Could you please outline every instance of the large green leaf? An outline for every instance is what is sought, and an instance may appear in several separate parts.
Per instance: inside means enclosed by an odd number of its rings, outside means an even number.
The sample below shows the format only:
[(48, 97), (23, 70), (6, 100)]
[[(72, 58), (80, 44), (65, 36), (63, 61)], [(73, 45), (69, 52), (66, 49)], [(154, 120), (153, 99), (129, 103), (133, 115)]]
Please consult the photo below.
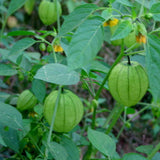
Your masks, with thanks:
[(159, 64), (160, 56), (160, 41), (158, 37), (154, 35), (149, 35), (148, 37), (148, 41), (146, 51), (147, 52), (146, 57), (146, 63), (147, 71), (149, 79), (149, 84), (150, 90), (153, 96), (154, 101), (156, 102), (158, 97), (160, 96), (160, 75), (159, 77), (160, 69), (160, 62)]
[(122, 160), (146, 160), (148, 159), (139, 154), (135, 153), (128, 153), (124, 155)]
[(10, 148), (17, 152), (18, 152), (19, 148), (19, 142), (17, 130), (11, 129), (13, 128), (8, 128), (2, 125), (0, 125), (0, 133), (3, 140), (5, 144), (6, 145)]
[(10, 65), (4, 64), (1, 63), (0, 66), (0, 76), (11, 76), (17, 74), (17, 70), (11, 67)]
[(93, 130), (89, 128), (88, 131), (88, 136), (89, 140), (92, 144), (95, 147), (101, 152), (105, 155), (111, 157), (113, 157), (116, 151), (116, 145), (113, 139), (104, 133), (97, 131)]
[(66, 150), (68, 154), (67, 160), (79, 160), (80, 158), (80, 156), (79, 151), (77, 147), (73, 142), (73, 141), (68, 138), (64, 136), (63, 136), (60, 143), (61, 143), (61, 144)]
[(131, 21), (127, 20), (123, 21), (117, 26), (117, 28), (114, 33), (111, 39), (111, 40), (115, 40), (124, 38), (125, 37), (131, 32), (132, 28), (132, 26)]
[(20, 55), (22, 54), (22, 50), (23, 51), (34, 44), (35, 43), (37, 42), (33, 39), (31, 38), (25, 38), (23, 39), (22, 39), (16, 42), (11, 49), (11, 50), (8, 55), (8, 59), (13, 62), (16, 63), (17, 59), (19, 56)]
[(33, 79), (32, 86), (32, 90), (35, 95), (40, 102), (42, 103), (45, 97), (46, 91), (46, 87), (44, 82), (40, 80), (36, 79), (34, 81)]
[(118, 0), (116, 1), (126, 6), (132, 7), (132, 3), (128, 0)]
[(7, 12), (7, 18), (9, 16), (21, 7), (23, 6), (26, 0), (11, 0), (10, 4), (9, 2), (8, 14)]
[(48, 82), (57, 84), (62, 85), (70, 85), (75, 84), (79, 82), (79, 74), (76, 72), (72, 70), (67, 66), (61, 64), (55, 63), (56, 64), (53, 63), (49, 64), (48, 64), (39, 69), (34, 78), (37, 79), (38, 79)]
[(64, 22), (60, 30), (59, 36), (60, 35), (61, 36), (66, 34), (66, 33), (70, 32), (76, 28), (87, 19), (87, 18), (94, 10), (98, 8), (95, 4), (85, 4), (83, 5), (82, 5), (78, 7), (70, 14), (66, 17)]
[(153, 148), (153, 145), (142, 145), (138, 147), (137, 146), (136, 151), (147, 154), (148, 155), (152, 152)]
[(92, 61), (94, 61), (93, 60), (100, 49), (103, 42), (103, 31), (102, 24), (104, 20), (103, 18), (96, 16), (94, 16), (89, 18), (82, 24), (81, 24), (75, 33), (70, 43), (68, 50), (68, 58), (67, 56), (68, 65), (72, 68), (81, 68), (83, 67)]
[(21, 114), (16, 108), (4, 103), (0, 102), (0, 125), (6, 126), (13, 129), (17, 130), (19, 129), (23, 129), (22, 122), (22, 116)]
[(68, 155), (65, 149), (62, 145), (55, 142), (50, 142), (52, 143), (48, 144), (48, 149), (52, 156), (52, 158), (54, 158), (56, 160), (67, 160), (68, 156)]
[(150, 10), (150, 11), (153, 15), (154, 20), (156, 21), (160, 21), (160, 2), (153, 4)]
[(110, 68), (106, 66), (99, 61), (92, 61), (92, 62), (88, 64), (88, 65), (83, 68), (88, 74), (89, 72), (90, 71), (96, 71), (104, 73), (108, 73), (109, 69)]

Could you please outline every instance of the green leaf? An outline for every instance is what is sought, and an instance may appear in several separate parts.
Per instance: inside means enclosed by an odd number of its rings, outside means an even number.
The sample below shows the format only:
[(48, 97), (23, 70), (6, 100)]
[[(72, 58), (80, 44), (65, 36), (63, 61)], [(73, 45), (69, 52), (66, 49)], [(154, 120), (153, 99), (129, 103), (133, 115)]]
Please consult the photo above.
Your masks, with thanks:
[(131, 21), (125, 20), (126, 21), (122, 21), (117, 27), (117, 28), (112, 37), (111, 40), (115, 40), (124, 38), (125, 37), (131, 32), (132, 28), (132, 26)]
[(66, 34), (66, 33), (70, 32), (76, 28), (86, 20), (90, 14), (92, 14), (93, 11), (98, 8), (95, 4), (86, 4), (82, 5), (78, 7), (70, 14), (66, 17), (64, 22), (60, 30), (60, 31), (59, 35), (61, 36)]
[(142, 145), (138, 147), (137, 146), (136, 151), (147, 154), (148, 155), (152, 152), (153, 146), (154, 145)]
[(79, 160), (80, 158), (80, 156), (79, 151), (77, 147), (73, 142), (73, 141), (68, 138), (64, 136), (63, 136), (60, 143), (62, 143), (60, 144), (64, 147), (68, 154), (67, 160)]
[(83, 67), (92, 61), (96, 56), (102, 45), (103, 41), (103, 31), (102, 24), (104, 20), (103, 18), (96, 16), (92, 16), (94, 17), (89, 18), (82, 24), (79, 27), (75, 33), (72, 39), (68, 48), (68, 58), (67, 56), (68, 65), (72, 68), (81, 68)]
[(0, 136), (0, 144), (3, 146), (7, 147), (7, 146), (2, 138), (1, 133)]
[(11, 95), (9, 94), (4, 92), (0, 92), (0, 100), (1, 102), (5, 102), (5, 100)]
[(97, 131), (93, 130), (89, 128), (88, 131), (88, 136), (89, 140), (92, 144), (95, 147), (101, 152), (105, 155), (111, 157), (113, 157), (116, 151), (116, 145), (113, 139), (104, 133)]
[(56, 64), (51, 63), (53, 64), (48, 64), (39, 69), (34, 78), (37, 79), (38, 79), (48, 82), (57, 84), (62, 85), (71, 85), (75, 84), (79, 82), (79, 74), (76, 72), (72, 70), (67, 66), (61, 64), (55, 63)]
[(4, 103), (0, 102), (0, 114), (1, 112), (0, 121), (0, 125), (6, 126), (10, 128), (18, 130), (19, 129), (23, 129), (22, 122), (22, 116), (21, 114), (16, 108)]
[(2, 60), (6, 60), (8, 56), (9, 52), (9, 50), (0, 48), (0, 53)]
[(11, 128), (8, 128), (2, 125), (0, 125), (0, 133), (3, 140), (6, 145), (10, 148), (17, 152), (18, 152), (19, 148), (19, 141), (17, 131)]
[(105, 21), (109, 20), (112, 16), (112, 11), (109, 7), (109, 9), (104, 10), (101, 15), (105, 20)]
[(84, 70), (89, 73), (89, 71), (96, 71), (104, 73), (108, 73), (109, 69), (110, 68), (106, 66), (101, 63), (102, 62), (96, 61), (92, 61), (92, 62), (88, 64), (88, 65), (84, 67)]
[(149, 84), (151, 92), (153, 96), (154, 101), (156, 102), (158, 98), (160, 95), (160, 75), (159, 77), (160, 69), (160, 62), (159, 64), (160, 56), (160, 52), (159, 54), (160, 48), (160, 42), (159, 37), (158, 37), (154, 35), (149, 35), (148, 38), (147, 46), (146, 51), (147, 52), (146, 55), (146, 64), (149, 81)]
[(123, 160), (146, 160), (148, 159), (139, 154), (135, 153), (128, 153), (124, 155), (122, 159)]
[(12, 76), (16, 74), (17, 74), (17, 70), (12, 68), (10, 65), (4, 64), (1, 63), (0, 66), (0, 76)]
[(66, 4), (67, 6), (67, 10), (68, 8), (69, 13), (73, 12), (75, 8), (84, 3), (82, 2), (70, 0), (68, 0)]
[(33, 32), (35, 31), (29, 31), (19, 30), (17, 31), (12, 31), (7, 34), (7, 36), (26, 36), (37, 35)]
[(23, 6), (26, 0), (11, 0), (11, 3), (10, 1), (9, 6), (7, 16), (8, 17), (17, 10)]
[(116, 1), (126, 6), (132, 7), (132, 3), (128, 0), (118, 0)]
[(141, 1), (143, 0), (134, 0), (137, 2), (141, 5), (144, 6), (144, 7), (149, 9), (150, 4), (149, 1), (150, 0)]
[(48, 144), (48, 149), (52, 156), (52, 158), (54, 158), (56, 160), (67, 160), (68, 156), (68, 155), (65, 149), (62, 145), (55, 142), (50, 142), (52, 143)]
[(34, 94), (41, 103), (43, 103), (44, 97), (45, 99), (46, 91), (46, 87), (44, 82), (40, 80), (36, 79), (34, 81), (33, 79), (32, 85), (32, 89), (31, 89)]
[(23, 119), (22, 123), (23, 123), (24, 130), (18, 132), (19, 140), (21, 140), (28, 134), (31, 129), (31, 124), (32, 120), (30, 119)]
[(152, 159), (153, 160), (159, 160), (160, 154), (158, 151)]
[(8, 87), (9, 86), (5, 84), (1, 78), (0, 80), (0, 88), (2, 88), (7, 89)]
[(14, 63), (16, 63), (17, 59), (19, 56), (20, 55), (22, 54), (22, 50), (23, 51), (31, 46), (35, 43), (37, 42), (31, 38), (25, 38), (23, 39), (22, 39), (16, 42), (11, 49), (10, 53), (9, 51), (8, 59)]
[(160, 2), (153, 4), (150, 10), (150, 11), (153, 15), (154, 20), (156, 21), (160, 21)]

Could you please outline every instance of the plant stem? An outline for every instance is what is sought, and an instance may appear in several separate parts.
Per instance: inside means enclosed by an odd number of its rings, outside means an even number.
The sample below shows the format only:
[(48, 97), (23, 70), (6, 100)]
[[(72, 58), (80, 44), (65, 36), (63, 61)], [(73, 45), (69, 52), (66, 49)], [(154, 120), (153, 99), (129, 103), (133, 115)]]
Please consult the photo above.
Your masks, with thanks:
[[(57, 97), (54, 110), (51, 123), (48, 137), (47, 141), (47, 145), (50, 143), (51, 139), (52, 132), (54, 125), (54, 123), (57, 111), (60, 98), (61, 90), (61, 86), (59, 86), (58, 94)], [(45, 156), (45, 160), (49, 159), (48, 158), (48, 150), (46, 145)]]
[(145, 0), (143, 0), (143, 4), (141, 6), (140, 11), (138, 17), (142, 17), (141, 16), (143, 13), (144, 8), (144, 4)]
[(45, 155), (43, 153), (35, 141), (30, 133), (29, 132), (28, 136), (31, 140), (35, 146), (42, 156)]
[(152, 160), (152, 159), (156, 153), (160, 150), (160, 143), (158, 143), (154, 149), (152, 151), (147, 158), (148, 160)]
[[(126, 123), (129, 123), (131, 121), (137, 116), (149, 108), (150, 108), (151, 104), (146, 104), (147, 106), (143, 108), (138, 112), (131, 117), (131, 118), (126, 121)], [(117, 140), (123, 131), (125, 127), (125, 122), (122, 127), (117, 136)], [(143, 105), (144, 105), (144, 104), (143, 103)]]
[(60, 27), (60, 18), (58, 4), (58, 0), (55, 0), (57, 11), (56, 9), (57, 13), (57, 29), (59, 33)]
[(144, 50), (140, 50), (142, 51), (137, 51), (126, 54), (124, 55), (127, 56), (128, 56), (136, 54), (138, 54), (142, 53), (140, 54), (144, 53)]
[(6, 26), (7, 21), (7, 17), (6, 16), (3, 22), (1, 31), (0, 36), (0, 40), (1, 42), (2, 38), (5, 26)]
[(113, 109), (106, 120), (102, 127), (105, 128), (107, 127), (111, 120), (115, 112), (116, 108), (115, 106)]
[(110, 133), (110, 132), (116, 123), (124, 109), (124, 106), (118, 105), (115, 106), (116, 109), (112, 111), (114, 111), (114, 113), (112, 113), (113, 117), (112, 116), (112, 120), (109, 126), (106, 131), (106, 134)]
[[(121, 51), (119, 55), (113, 64), (108, 73), (104, 79), (101, 85), (96, 94), (94, 99), (97, 100), (98, 100), (98, 99), (103, 88), (105, 84), (108, 79), (109, 75), (114, 67), (118, 64), (124, 55), (124, 44), (123, 42), (121, 49)], [(92, 145), (91, 142), (88, 148), (88, 150), (85, 155), (83, 159), (84, 160), (88, 160), (90, 158), (92, 151)], [(96, 112), (97, 107), (94, 107), (94, 109), (92, 117), (92, 126), (93, 130), (95, 128), (95, 124)], [(118, 119), (123, 110), (122, 109), (120, 110), (115, 110), (117, 111), (116, 114), (119, 112), (119, 115), (117, 119)], [(116, 121), (116, 118), (114, 118), (115, 120), (113, 121)], [(113, 125), (112, 127), (110, 127), (112, 130)], [(121, 108), (120, 106), (119, 108)]]
[(124, 46), (121, 47), (121, 52), (111, 67), (108, 73), (104, 79), (101, 85), (96, 94), (95, 98), (97, 101), (103, 88), (106, 82), (107, 81), (110, 74), (112, 70), (120, 61), (124, 55)]

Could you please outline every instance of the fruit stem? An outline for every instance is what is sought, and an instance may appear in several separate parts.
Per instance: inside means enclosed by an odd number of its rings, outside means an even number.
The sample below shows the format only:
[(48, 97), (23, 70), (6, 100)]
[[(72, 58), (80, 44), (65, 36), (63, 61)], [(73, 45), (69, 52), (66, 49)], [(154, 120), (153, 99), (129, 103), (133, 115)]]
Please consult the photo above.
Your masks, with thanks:
[[(51, 123), (48, 137), (47, 141), (47, 145), (50, 143), (51, 139), (52, 132), (54, 125), (54, 123), (57, 111), (59, 102), (60, 101), (61, 89), (63, 87), (59, 86), (58, 94), (56, 99), (55, 108), (52, 116), (52, 120)], [(46, 145), (45, 154), (45, 158), (43, 159), (47, 160), (48, 158), (48, 149)]]
[(127, 55), (128, 61), (128, 65), (131, 65), (130, 57), (128, 56)]

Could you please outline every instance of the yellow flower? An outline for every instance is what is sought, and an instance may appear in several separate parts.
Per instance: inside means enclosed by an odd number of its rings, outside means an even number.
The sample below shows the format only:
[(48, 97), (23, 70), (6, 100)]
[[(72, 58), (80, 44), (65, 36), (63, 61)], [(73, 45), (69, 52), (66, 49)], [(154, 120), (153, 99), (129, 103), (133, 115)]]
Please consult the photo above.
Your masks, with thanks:
[(63, 48), (59, 45), (54, 45), (53, 47), (55, 52), (63, 52)]
[(141, 34), (140, 32), (136, 37), (136, 41), (141, 44), (142, 43), (144, 43), (145, 45), (146, 41), (146, 36)]
[(114, 18), (113, 20), (109, 20), (109, 26), (111, 27), (117, 25), (119, 21), (118, 19)]
[(117, 25), (119, 21), (118, 19), (114, 18), (115, 19), (111, 19), (103, 23), (103, 25), (104, 27), (109, 26), (111, 27)]
[(104, 22), (103, 25), (103, 27), (109, 26), (108, 22)]

